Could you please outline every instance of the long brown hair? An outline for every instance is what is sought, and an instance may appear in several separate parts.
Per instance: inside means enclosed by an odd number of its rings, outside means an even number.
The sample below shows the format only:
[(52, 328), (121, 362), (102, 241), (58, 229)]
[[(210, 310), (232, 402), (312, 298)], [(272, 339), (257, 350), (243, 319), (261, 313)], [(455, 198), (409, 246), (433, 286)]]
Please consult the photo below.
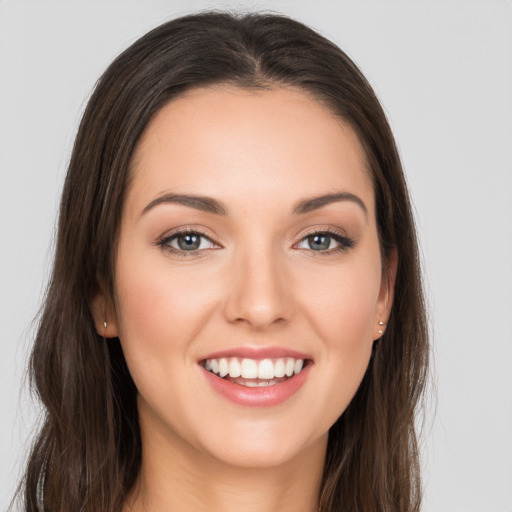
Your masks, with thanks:
[(106, 342), (95, 330), (90, 305), (101, 284), (109, 297), (115, 297), (114, 268), (123, 197), (130, 178), (130, 163), (135, 146), (151, 118), (163, 105), (190, 88), (223, 83), (245, 88), (292, 86), (306, 91), (351, 125), (361, 141), (371, 170), (377, 206), (377, 222), (384, 262), (391, 248), (398, 249), (398, 265), (393, 308), (384, 336), (375, 343), (369, 367), (351, 404), (329, 431), (328, 450), (319, 502), (319, 511), (409, 512), (419, 510), (421, 495), (415, 415), (427, 375), (428, 341), (416, 237), (407, 190), (397, 149), (389, 126), (374, 92), (357, 67), (338, 47), (303, 24), (283, 16), (263, 14), (236, 15), (224, 12), (206, 12), (169, 21), (148, 33), (117, 57), (100, 79), (83, 115), (72, 154), (61, 200), (55, 261), (30, 362), (32, 383), (47, 412), (31, 452), (25, 477), (25, 509), (36, 512), (38, 488), (44, 491), (45, 509), (54, 512), (119, 512), (138, 475), (142, 456), (135, 389), (117, 339)]

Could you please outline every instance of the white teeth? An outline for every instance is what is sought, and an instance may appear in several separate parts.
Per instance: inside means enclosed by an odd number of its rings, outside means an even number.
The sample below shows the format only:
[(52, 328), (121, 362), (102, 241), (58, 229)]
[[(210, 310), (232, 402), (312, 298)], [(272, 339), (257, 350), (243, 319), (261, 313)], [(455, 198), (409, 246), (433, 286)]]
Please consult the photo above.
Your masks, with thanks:
[(229, 376), (233, 378), (240, 377), (241, 375), (241, 366), (237, 358), (231, 358), (229, 364)]
[(275, 375), (274, 374), (274, 366), (271, 360), (269, 359), (264, 359), (259, 363), (258, 368), (258, 378), (261, 379), (273, 379)]
[(294, 373), (297, 374), (302, 370), (303, 366), (303, 360), (299, 359), (295, 361), (294, 366)]
[(274, 377), (279, 378), (284, 377), (285, 375), (285, 364), (283, 360), (284, 359), (278, 359), (275, 364), (274, 367)]
[(226, 358), (221, 358), (219, 361), (219, 373), (220, 377), (225, 377), (229, 372), (230, 374), (230, 366)]
[(267, 387), (272, 386), (278, 384), (278, 382), (274, 380), (258, 380), (252, 379), (254, 380), (242, 379), (236, 380), (234, 382), (240, 385), (242, 385), (248, 387)]
[[(301, 372), (304, 366), (304, 359), (285, 358), (256, 360), (245, 358), (240, 360), (236, 357), (229, 358), (209, 359), (205, 361), (205, 369), (219, 375), (222, 379), (228, 375), (232, 378), (253, 379), (259, 379), (261, 382), (255, 384), (255, 386), (264, 386), (276, 384), (274, 378), (290, 377)], [(246, 384), (253, 388), (252, 384)]]
[(251, 359), (243, 359), (241, 365), (241, 377), (248, 379), (253, 379), (258, 377), (258, 365), (256, 361)]
[(294, 370), (295, 360), (290, 358), (289, 357), (286, 361), (285, 368), (285, 375), (289, 377), (293, 375)]

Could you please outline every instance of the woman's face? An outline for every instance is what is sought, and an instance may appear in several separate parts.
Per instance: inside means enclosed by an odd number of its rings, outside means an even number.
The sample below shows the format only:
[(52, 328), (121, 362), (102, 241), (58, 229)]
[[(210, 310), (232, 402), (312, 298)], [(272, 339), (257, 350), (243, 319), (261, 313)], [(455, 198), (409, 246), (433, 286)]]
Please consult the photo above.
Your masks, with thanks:
[(379, 321), (387, 319), (391, 300), (388, 283), (383, 281), (372, 185), (361, 146), (349, 126), (334, 117), (326, 107), (294, 88), (280, 88), (256, 92), (227, 87), (195, 89), (162, 108), (146, 129), (133, 158), (133, 179), (125, 197), (116, 266), (117, 316), (108, 318), (107, 336), (119, 336), (131, 375), (139, 392), (138, 403), (143, 439), (157, 439), (162, 450), (179, 450), (239, 466), (274, 466), (294, 458), (312, 447), (325, 448), (328, 429), (343, 412), (357, 390), (368, 364), (373, 341), (379, 337)]

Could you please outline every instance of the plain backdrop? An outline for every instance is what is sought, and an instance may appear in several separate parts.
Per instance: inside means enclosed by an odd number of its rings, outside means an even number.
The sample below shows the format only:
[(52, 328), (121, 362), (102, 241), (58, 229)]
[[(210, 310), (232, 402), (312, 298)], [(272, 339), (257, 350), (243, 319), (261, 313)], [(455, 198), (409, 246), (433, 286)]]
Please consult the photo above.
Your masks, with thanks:
[(19, 478), (38, 410), (24, 384), (25, 365), (34, 331), (32, 321), (38, 310), (51, 264), (55, 221), (61, 186), (80, 115), (97, 78), (115, 56), (150, 28), (178, 15), (205, 8), (268, 9), (288, 14), (314, 27), (343, 48), (361, 67), (382, 101), (399, 144), (415, 207), (422, 248), (433, 335), (437, 408), (432, 400), (427, 412), (423, 457), (426, 512), (512, 512), (512, 2), (505, 0), (344, 1), (310, 0), (226, 2), (206, 1), (84, 1), (0, 0), (0, 475), (0, 510), (6, 509)]

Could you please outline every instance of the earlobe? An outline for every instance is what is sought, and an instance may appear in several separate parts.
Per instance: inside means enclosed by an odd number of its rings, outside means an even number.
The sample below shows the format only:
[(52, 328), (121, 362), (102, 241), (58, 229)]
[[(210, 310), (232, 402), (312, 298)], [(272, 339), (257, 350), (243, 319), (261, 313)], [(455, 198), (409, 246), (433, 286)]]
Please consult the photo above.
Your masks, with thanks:
[(96, 330), (99, 335), (105, 338), (111, 338), (119, 336), (118, 335), (117, 319), (113, 309), (109, 304), (111, 303), (105, 297), (104, 293), (100, 292), (95, 296), (91, 302), (91, 310), (93, 317)]
[(384, 334), (393, 303), (394, 292), (398, 263), (398, 253), (396, 248), (392, 248), (389, 253), (386, 263), (386, 268), (383, 269), (381, 283), (376, 313), (374, 335), (374, 340), (378, 339)]

